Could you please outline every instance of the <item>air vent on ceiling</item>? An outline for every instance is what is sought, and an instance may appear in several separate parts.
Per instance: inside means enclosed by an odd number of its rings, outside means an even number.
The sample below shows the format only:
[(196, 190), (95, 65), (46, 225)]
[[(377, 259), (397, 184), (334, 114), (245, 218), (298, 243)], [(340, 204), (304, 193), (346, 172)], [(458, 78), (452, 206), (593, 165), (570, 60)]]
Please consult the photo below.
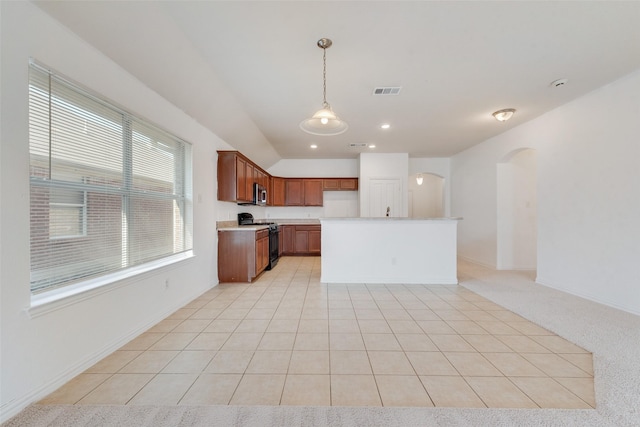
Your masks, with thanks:
[(401, 92), (401, 87), (378, 87), (374, 89), (373, 94), (374, 95), (397, 95)]
[(350, 143), (349, 146), (351, 148), (365, 148), (369, 145), (366, 143)]

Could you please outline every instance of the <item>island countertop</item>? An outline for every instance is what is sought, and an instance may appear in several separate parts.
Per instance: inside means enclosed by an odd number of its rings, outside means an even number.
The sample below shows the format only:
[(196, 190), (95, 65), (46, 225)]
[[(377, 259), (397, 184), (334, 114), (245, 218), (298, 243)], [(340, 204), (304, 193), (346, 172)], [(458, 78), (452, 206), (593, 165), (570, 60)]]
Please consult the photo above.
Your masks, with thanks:
[(435, 218), (427, 217), (384, 217), (324, 217), (318, 219), (321, 221), (387, 221), (456, 221), (463, 220), (463, 217), (433, 217)]

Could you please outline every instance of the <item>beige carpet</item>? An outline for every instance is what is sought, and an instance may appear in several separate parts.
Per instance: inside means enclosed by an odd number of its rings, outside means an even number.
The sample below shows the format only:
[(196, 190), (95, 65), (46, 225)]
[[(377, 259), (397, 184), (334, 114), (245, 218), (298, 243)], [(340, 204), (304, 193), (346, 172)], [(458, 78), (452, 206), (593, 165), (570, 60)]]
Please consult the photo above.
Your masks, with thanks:
[(250, 407), (234, 406), (139, 406), (32, 405), (2, 426), (137, 426), (388, 426), (640, 426), (640, 317), (600, 305), (534, 284), (532, 273), (514, 272), (498, 272), (468, 263), (461, 263), (459, 280), (461, 285), (566, 338), (594, 354), (596, 410), (404, 408), (291, 407), (271, 406)]

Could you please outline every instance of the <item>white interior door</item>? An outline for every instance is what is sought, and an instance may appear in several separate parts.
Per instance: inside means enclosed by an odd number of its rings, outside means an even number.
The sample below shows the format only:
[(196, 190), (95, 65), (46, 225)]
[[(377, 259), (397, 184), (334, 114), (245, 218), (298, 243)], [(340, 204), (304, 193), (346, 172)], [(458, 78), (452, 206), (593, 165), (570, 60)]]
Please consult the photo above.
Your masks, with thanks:
[(371, 179), (369, 186), (369, 215), (372, 217), (385, 217), (388, 211), (390, 217), (398, 217), (402, 216), (402, 207), (401, 180), (399, 179)]

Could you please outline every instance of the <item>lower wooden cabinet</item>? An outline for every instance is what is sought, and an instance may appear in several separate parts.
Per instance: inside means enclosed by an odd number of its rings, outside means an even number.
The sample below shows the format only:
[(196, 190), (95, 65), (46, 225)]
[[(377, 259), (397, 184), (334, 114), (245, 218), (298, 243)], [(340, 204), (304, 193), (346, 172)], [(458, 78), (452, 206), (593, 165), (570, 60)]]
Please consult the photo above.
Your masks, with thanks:
[(321, 255), (321, 225), (280, 225), (283, 255), (312, 255), (317, 256)]
[(256, 268), (257, 274), (265, 270), (269, 263), (269, 230), (261, 230), (256, 232)]
[(269, 260), (269, 229), (260, 230), (248, 229), (246, 230), (218, 230), (218, 274), (220, 282), (251, 282), (268, 266)]

